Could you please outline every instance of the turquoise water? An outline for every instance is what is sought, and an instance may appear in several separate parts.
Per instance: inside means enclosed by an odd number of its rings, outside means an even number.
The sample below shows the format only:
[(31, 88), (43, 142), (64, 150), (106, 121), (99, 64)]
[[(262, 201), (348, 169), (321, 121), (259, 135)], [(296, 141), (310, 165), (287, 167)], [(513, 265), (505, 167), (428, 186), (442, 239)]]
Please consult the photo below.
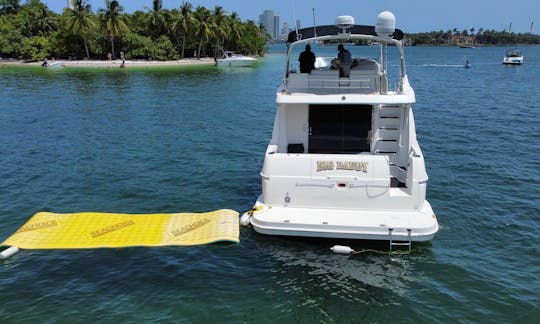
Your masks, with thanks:
[[(540, 229), (540, 164), (538, 159), (540, 130), (538, 78), (540, 71), (540, 47), (525, 47), (526, 63), (522, 66), (502, 66), (503, 48), (407, 48), (408, 76), (416, 92), (415, 117), (419, 141), (425, 155), (429, 175), (428, 196), (442, 227), (432, 243), (417, 244), (412, 255), (390, 255), (371, 253), (348, 256), (332, 254), (328, 247), (341, 242), (356, 248), (374, 247), (364, 242), (345, 242), (261, 236), (248, 227), (240, 230), (241, 243), (187, 247), (25, 251), (0, 264), (0, 320), (14, 322), (218, 322), (407, 322), (540, 322), (540, 245), (537, 240)], [(0, 239), (6, 238), (36, 212), (45, 210), (57, 212), (98, 211), (130, 213), (197, 212), (229, 207), (241, 212), (250, 208), (260, 191), (259, 171), (271, 132), (275, 109), (274, 92), (279, 84), (285, 55), (277, 53), (267, 55), (257, 67), (229, 70), (206, 67), (184, 69), (120, 70), (82, 70), (0, 69)], [(318, 53), (335, 51), (330, 48), (313, 48)], [(472, 69), (463, 69), (465, 59), (472, 61)]]

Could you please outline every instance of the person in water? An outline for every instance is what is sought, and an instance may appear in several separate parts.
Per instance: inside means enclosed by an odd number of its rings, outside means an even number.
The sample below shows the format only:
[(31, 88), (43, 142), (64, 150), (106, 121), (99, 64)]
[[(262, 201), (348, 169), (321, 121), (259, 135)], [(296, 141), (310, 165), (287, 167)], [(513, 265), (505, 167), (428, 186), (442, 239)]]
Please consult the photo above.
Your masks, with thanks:
[(305, 51), (302, 52), (299, 57), (300, 67), (300, 72), (303, 73), (310, 73), (315, 67), (314, 65), (316, 60), (315, 55), (311, 50), (311, 47), (308, 43), (305, 47)]

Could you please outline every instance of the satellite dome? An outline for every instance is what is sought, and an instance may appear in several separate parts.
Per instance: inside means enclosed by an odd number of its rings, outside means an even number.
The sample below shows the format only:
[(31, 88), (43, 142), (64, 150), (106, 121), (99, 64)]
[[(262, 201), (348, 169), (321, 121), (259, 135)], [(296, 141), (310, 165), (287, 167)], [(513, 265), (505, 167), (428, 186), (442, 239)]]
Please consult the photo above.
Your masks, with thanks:
[(392, 37), (395, 31), (396, 20), (395, 17), (393, 13), (389, 11), (382, 11), (377, 17), (377, 22), (375, 27), (375, 31), (378, 36), (387, 37)]
[(337, 28), (345, 29), (350, 28), (354, 26), (354, 17), (350, 16), (337, 16), (335, 20), (335, 26), (339, 27)]

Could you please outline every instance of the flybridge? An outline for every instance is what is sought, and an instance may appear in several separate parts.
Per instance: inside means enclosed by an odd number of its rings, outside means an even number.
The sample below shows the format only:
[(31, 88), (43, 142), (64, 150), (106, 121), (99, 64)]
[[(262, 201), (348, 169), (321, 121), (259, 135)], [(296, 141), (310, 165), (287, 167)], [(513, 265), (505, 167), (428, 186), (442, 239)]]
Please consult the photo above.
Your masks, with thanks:
[[(281, 89), (285, 95), (298, 93), (322, 95), (343, 94), (389, 94), (389, 85), (386, 67), (386, 52), (383, 47), (389, 44), (395, 46), (399, 52), (400, 60), (400, 72), (396, 90), (392, 95), (399, 95), (404, 94), (406, 78), (404, 51), (401, 39), (403, 39), (403, 32), (395, 27), (395, 18), (393, 14), (386, 11), (378, 15), (376, 26), (355, 25), (353, 16), (338, 16), (334, 26), (327, 25), (315, 28), (306, 28), (290, 32), (288, 38), (288, 54), (283, 84)], [(334, 57), (317, 57), (315, 68), (308, 73), (298, 73), (298, 69), (293, 65), (297, 62), (293, 55), (295, 49), (309, 43), (320, 44), (326, 42), (343, 42), (352, 40), (366, 40), (379, 46), (379, 59), (364, 57), (352, 57), (351, 62), (342, 62)], [(407, 95), (414, 97), (412, 90)]]

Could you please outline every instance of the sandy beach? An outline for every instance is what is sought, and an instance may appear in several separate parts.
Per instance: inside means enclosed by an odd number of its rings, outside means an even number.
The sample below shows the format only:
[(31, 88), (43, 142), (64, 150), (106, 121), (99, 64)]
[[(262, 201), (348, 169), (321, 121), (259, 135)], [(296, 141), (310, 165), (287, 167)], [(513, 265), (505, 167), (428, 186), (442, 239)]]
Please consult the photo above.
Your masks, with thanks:
[[(172, 61), (161, 61), (139, 60), (125, 60), (125, 68), (134, 67), (155, 67), (180, 66), (203, 65), (211, 65), (215, 64), (214, 58), (206, 58), (196, 59), (191, 58)], [(110, 68), (115, 67), (120, 68), (122, 61), (118, 59), (114, 60), (58, 60), (48, 60), (49, 67), (81, 67)], [(42, 66), (42, 62), (26, 62), (19, 60), (0, 60), (0, 65), (38, 66)]]

